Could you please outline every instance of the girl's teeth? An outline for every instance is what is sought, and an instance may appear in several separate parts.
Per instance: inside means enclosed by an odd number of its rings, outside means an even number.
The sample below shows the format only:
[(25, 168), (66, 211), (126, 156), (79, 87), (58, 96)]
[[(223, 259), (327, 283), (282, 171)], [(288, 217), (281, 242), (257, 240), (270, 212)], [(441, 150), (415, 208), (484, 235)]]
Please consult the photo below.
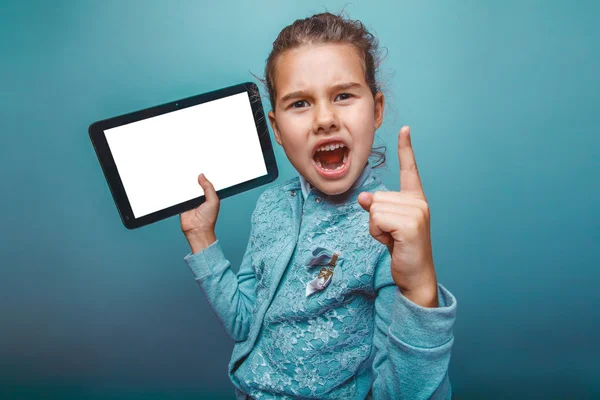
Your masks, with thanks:
[(316, 162), (319, 168), (323, 168), (321, 163), (322, 162), (318, 161)]
[(332, 145), (326, 145), (319, 148), (318, 151), (331, 151), (341, 147), (345, 147), (343, 144), (339, 143)]
[(343, 163), (344, 165), (347, 161), (347, 154), (345, 154), (343, 158)]

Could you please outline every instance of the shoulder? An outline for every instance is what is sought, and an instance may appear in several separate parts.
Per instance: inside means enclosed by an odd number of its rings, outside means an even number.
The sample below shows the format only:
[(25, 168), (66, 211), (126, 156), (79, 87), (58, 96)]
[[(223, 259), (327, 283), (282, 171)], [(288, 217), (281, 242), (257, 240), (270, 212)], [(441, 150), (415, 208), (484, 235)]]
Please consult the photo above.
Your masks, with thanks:
[(265, 189), (261, 193), (258, 200), (259, 202), (276, 197), (283, 197), (283, 193), (285, 192), (287, 187), (300, 187), (299, 179), (297, 176), (286, 180), (282, 182), (276, 183), (270, 185)]
[(265, 188), (261, 193), (258, 198), (254, 212), (254, 219), (260, 219), (260, 216), (264, 216), (285, 208), (286, 208), (287, 202), (285, 199), (285, 195), (288, 188), (293, 188), (300, 187), (299, 179), (298, 177), (294, 177), (278, 183), (272, 184)]

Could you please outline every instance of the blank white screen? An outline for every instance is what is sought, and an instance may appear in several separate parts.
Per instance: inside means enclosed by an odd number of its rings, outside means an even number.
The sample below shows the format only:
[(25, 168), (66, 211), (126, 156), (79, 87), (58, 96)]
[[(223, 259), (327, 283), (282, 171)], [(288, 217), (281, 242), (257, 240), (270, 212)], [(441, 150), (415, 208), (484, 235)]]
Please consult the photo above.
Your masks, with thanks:
[(238, 94), (110, 129), (104, 131), (135, 218), (146, 215), (203, 195), (203, 191), (197, 180), (199, 174), (204, 173), (218, 191), (267, 174), (266, 168), (247, 91)]

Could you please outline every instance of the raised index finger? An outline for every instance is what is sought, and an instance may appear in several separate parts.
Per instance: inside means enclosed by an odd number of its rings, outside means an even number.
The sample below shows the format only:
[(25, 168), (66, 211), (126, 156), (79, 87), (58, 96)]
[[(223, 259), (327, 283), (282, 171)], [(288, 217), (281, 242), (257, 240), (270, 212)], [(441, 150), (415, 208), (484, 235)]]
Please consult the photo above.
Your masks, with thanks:
[(401, 128), (398, 138), (398, 154), (400, 166), (400, 183), (401, 191), (411, 192), (420, 196), (424, 197), (422, 186), (418, 171), (410, 137), (410, 129), (407, 125)]

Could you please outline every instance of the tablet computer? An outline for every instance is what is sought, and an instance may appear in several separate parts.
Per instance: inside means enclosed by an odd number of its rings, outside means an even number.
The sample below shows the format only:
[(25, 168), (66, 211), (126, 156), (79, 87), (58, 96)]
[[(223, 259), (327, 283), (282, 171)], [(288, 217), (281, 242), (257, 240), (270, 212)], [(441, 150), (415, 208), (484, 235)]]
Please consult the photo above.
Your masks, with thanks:
[(220, 200), (271, 182), (277, 178), (278, 172), (258, 88), (254, 83), (248, 82), (205, 93), (92, 123), (89, 128), (89, 135), (122, 221), (126, 228), (133, 229), (170, 217), (199, 206), (205, 201), (204, 193), (198, 182), (198, 176), (202, 173), (212, 182)]

